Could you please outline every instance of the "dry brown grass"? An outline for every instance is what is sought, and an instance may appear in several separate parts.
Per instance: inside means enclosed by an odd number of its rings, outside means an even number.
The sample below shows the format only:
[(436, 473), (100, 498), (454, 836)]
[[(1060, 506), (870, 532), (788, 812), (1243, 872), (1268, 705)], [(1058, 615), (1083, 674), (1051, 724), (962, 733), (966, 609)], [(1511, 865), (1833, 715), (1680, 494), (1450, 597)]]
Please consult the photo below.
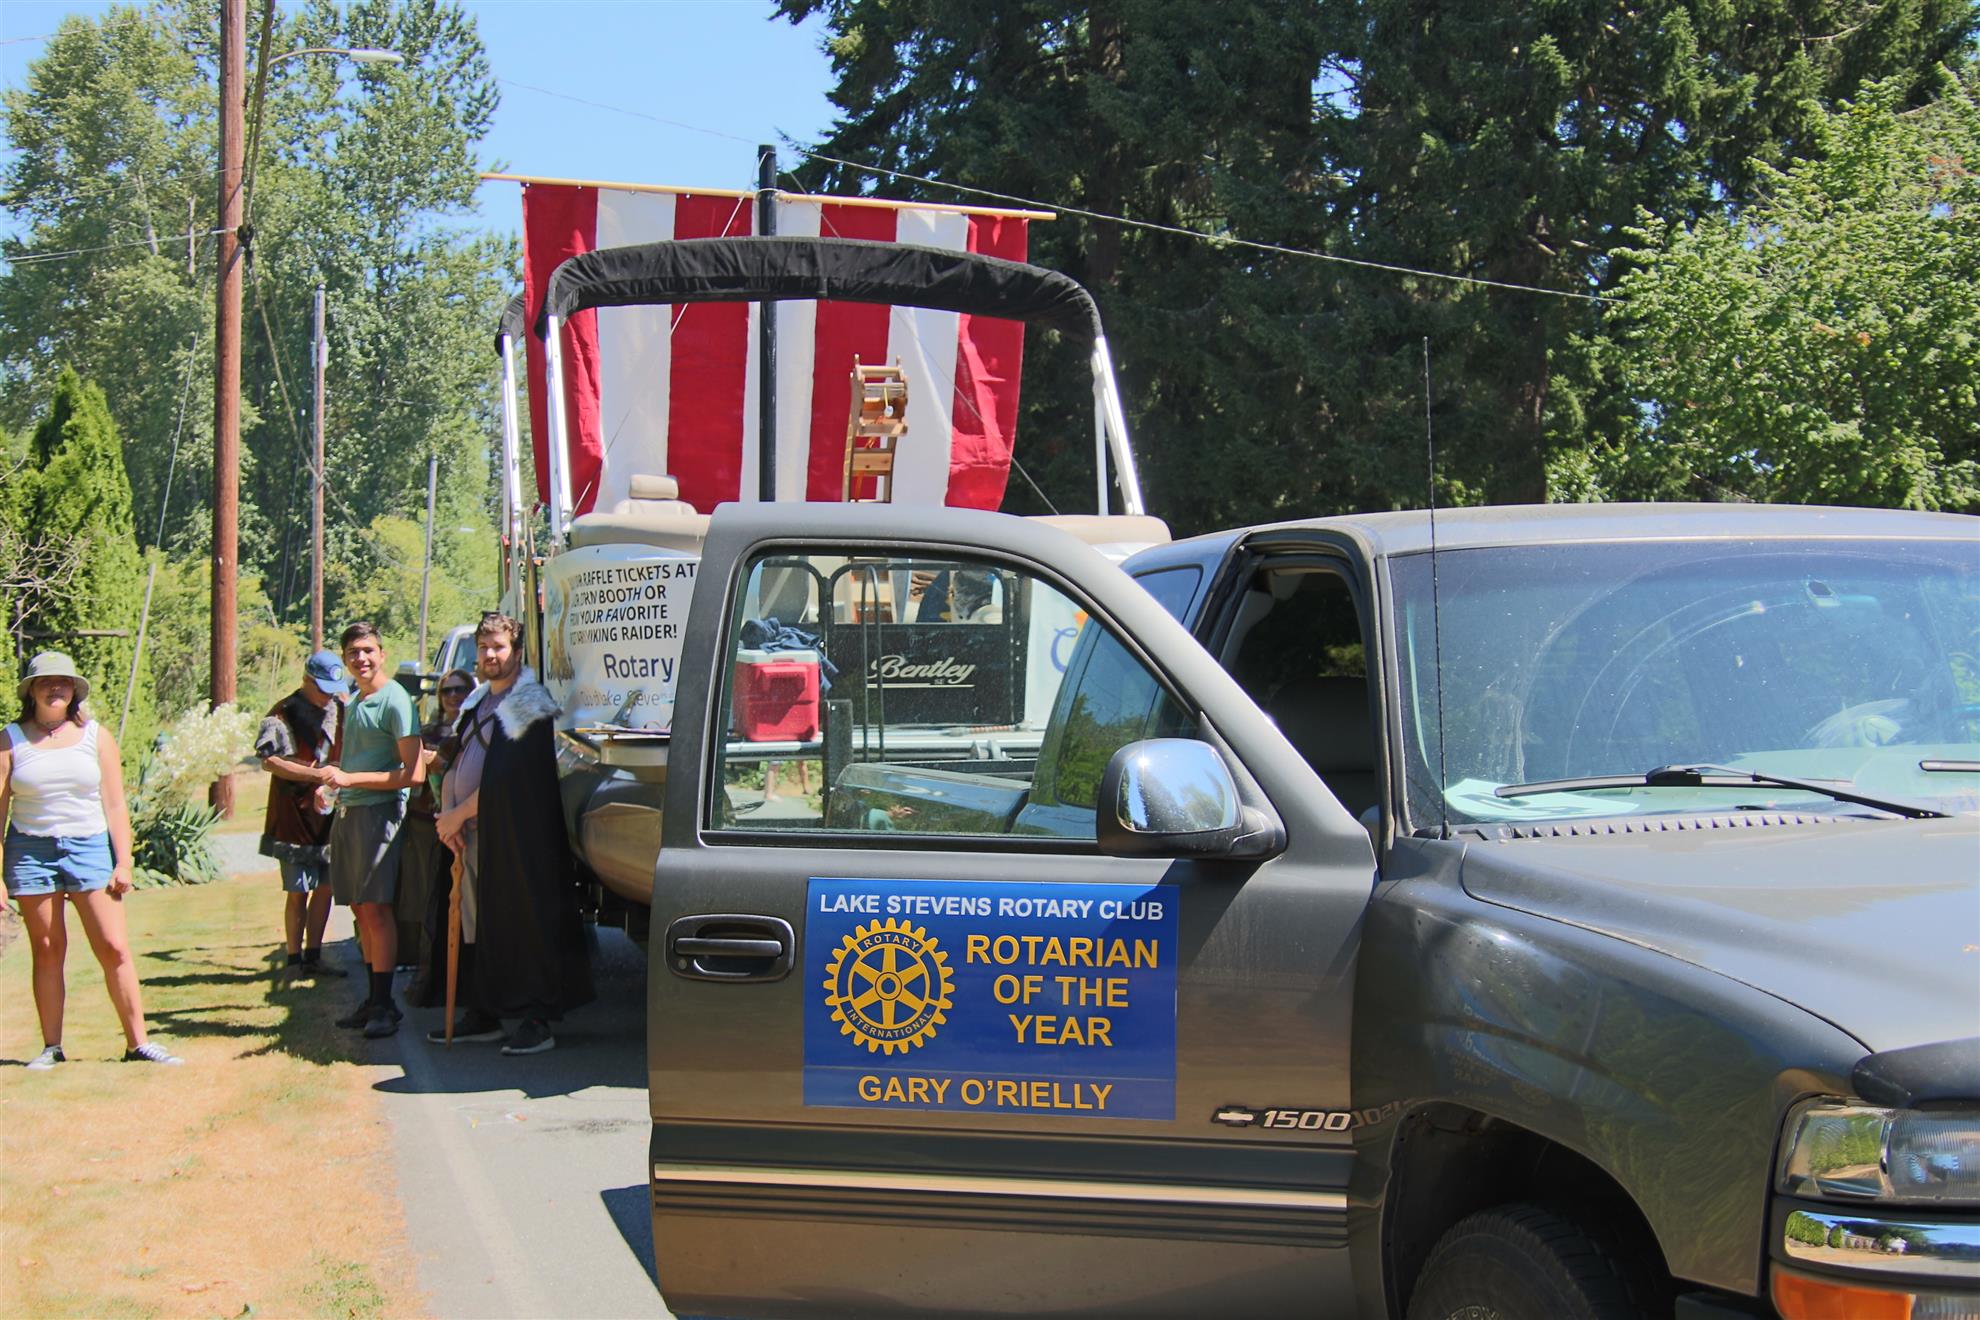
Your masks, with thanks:
[(15, 1065), (39, 1050), (26, 949), (17, 941), (0, 961), (0, 1109), (0, 1311), (33, 1316), (400, 1316), (421, 1312), (389, 1158), (390, 1137), (371, 1086), (396, 1070), (353, 1062), (351, 1036), (331, 1024), (355, 991), (348, 981), (280, 983), (271, 977), (271, 954), (279, 942), (280, 897), (271, 877), (258, 875), (201, 887), (138, 891), (127, 910), (153, 1033), (188, 1060), (182, 1069), (121, 1064), (122, 1044), (95, 965), (72, 918), (66, 1046), (71, 1062), (33, 1075)]

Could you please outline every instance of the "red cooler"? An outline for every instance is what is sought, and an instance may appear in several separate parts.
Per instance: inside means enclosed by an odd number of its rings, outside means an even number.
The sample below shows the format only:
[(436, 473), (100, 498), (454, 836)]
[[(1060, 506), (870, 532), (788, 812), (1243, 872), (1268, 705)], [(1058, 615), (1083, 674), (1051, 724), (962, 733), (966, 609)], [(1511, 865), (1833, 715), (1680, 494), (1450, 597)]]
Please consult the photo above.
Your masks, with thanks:
[(767, 651), (743, 649), (736, 653), (733, 687), (733, 726), (736, 736), (745, 741), (760, 742), (816, 739), (820, 729), (820, 665), (818, 653), (812, 650)]

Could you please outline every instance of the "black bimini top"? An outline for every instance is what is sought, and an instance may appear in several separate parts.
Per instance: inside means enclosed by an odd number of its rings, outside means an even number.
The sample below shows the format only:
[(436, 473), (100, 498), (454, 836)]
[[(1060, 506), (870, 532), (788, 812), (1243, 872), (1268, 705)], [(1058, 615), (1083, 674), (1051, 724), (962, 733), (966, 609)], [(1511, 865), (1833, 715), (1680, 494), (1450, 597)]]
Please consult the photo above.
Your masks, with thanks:
[(552, 274), (534, 329), (542, 336), (549, 316), (564, 318), (587, 308), (680, 303), (827, 299), (944, 310), (1043, 323), (1090, 341), (1102, 333), (1098, 310), (1086, 288), (1063, 274), (1027, 264), (970, 253), (890, 242), (804, 237), (749, 237), (678, 240), (595, 250), (566, 259)]
[(527, 322), (525, 296), (518, 293), (509, 301), (500, 317), (495, 343), (496, 356), (501, 357), (504, 338), (520, 344)]

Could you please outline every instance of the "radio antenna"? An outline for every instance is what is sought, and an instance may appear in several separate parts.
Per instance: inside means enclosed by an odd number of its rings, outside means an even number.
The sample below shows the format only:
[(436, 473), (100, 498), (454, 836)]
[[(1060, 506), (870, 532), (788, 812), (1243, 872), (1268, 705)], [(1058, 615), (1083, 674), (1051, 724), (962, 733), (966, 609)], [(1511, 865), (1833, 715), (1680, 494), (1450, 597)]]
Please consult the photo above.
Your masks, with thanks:
[(1432, 585), (1433, 671), (1436, 675), (1437, 765), (1437, 787), (1439, 806), (1438, 838), (1447, 839), (1451, 837), (1446, 756), (1444, 682), (1441, 658), (1440, 588), (1438, 570), (1436, 525), (1437, 495), (1437, 466), (1431, 406), (1430, 340), (1427, 334), (1422, 340), (1426, 446), (1428, 477), (1429, 552)]

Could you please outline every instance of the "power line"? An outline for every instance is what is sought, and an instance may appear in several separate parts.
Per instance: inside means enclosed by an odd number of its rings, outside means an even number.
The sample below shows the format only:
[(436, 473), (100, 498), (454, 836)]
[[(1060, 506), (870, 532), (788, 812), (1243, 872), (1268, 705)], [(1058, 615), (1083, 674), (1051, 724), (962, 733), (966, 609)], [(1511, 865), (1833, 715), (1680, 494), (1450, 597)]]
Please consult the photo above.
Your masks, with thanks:
[(0, 260), (13, 265), (31, 264), (70, 258), (77, 256), (142, 246), (156, 248), (163, 242), (213, 237), (228, 232), (221, 227), (202, 231), (189, 231), (183, 234), (174, 234), (162, 237), (144, 238), (115, 243), (48, 253), (29, 253), (18, 255), (0, 254)]
[(863, 164), (794, 147), (807, 158), (987, 198), (1032, 207), (1055, 210), (1061, 213), (1206, 242), (1216, 246), (1228, 246), (1429, 279), (1599, 303), (1614, 301), (1606, 296), (1424, 269), (1239, 238), (1226, 234), (1209, 234), (1179, 227), (951, 183), (880, 166)]
[(498, 83), (550, 97), (626, 115), (658, 124), (725, 140), (752, 145), (751, 140), (737, 135), (581, 97), (505, 78), (497, 78)]
[[(1185, 228), (964, 185), (876, 165), (856, 162), (795, 146), (791, 149), (808, 159), (1032, 209), (1050, 210), (1093, 220), (1182, 237), (1219, 246), (1234, 247), (1421, 278), (1607, 304), (1615, 300), (1602, 295), (1437, 271), (1246, 239), (1226, 234), (1209, 234)], [(500, 83), (547, 96), (612, 112), (666, 126), (748, 145), (751, 139), (689, 123), (507, 79), (498, 79)]]
[(271, 363), (284, 404), (285, 417), (305, 467), (345, 515), (354, 529), (371, 543), (375, 551), (398, 568), (411, 572), (413, 567), (400, 559), (387, 543), (369, 528), (335, 488), (330, 485), (322, 472), (315, 464), (303, 439), (282, 368), (282, 355), (262, 293), (257, 264), (250, 261), (248, 269), (257, 309), (271, 353)]
[(182, 387), (168, 465), (168, 471), (162, 494), (158, 530), (154, 538), (154, 546), (163, 548), (163, 534), (176, 467), (176, 460), (182, 434), (191, 381), (198, 362), (200, 344), (206, 327), (203, 320), (195, 330), (190, 347), (186, 370), (182, 383)]

